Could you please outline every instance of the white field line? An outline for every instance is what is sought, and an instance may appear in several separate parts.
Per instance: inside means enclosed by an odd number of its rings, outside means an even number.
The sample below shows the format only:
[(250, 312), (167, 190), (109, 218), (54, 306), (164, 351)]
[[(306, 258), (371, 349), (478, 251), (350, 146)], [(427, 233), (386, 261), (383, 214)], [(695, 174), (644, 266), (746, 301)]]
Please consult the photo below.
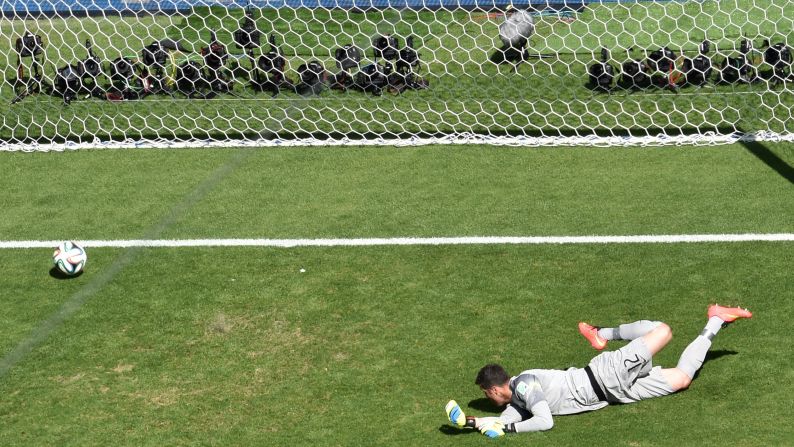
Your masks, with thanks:
[(416, 136), (409, 138), (387, 138), (383, 137), (362, 139), (351, 138), (329, 139), (308, 138), (302, 139), (276, 138), (271, 135), (264, 138), (239, 140), (235, 139), (217, 140), (205, 140), (195, 139), (175, 141), (164, 139), (152, 139), (113, 141), (103, 141), (97, 138), (90, 141), (55, 143), (21, 143), (0, 141), (0, 152), (13, 151), (32, 152), (92, 149), (203, 148), (248, 147), (252, 148), (271, 147), (304, 147), (351, 146), (355, 147), (368, 146), (376, 147), (389, 146), (399, 147), (435, 144), (446, 145), (481, 144), (500, 146), (531, 147), (584, 146), (613, 147), (626, 147), (702, 145), (715, 145), (728, 144), (746, 141), (773, 142), (794, 141), (794, 133), (779, 133), (768, 131), (747, 132), (736, 132), (729, 134), (721, 134), (714, 132), (678, 135), (667, 135), (663, 133), (655, 135), (633, 136), (586, 135), (580, 136), (503, 136), (483, 135), (472, 133), (458, 133), (426, 138)]
[[(503, 244), (531, 245), (554, 244), (644, 244), (675, 243), (720, 243), (743, 242), (794, 242), (794, 233), (754, 234), (744, 234), (645, 235), (601, 236), (527, 236), (523, 237), (495, 236), (467, 237), (407, 237), (385, 238), (281, 239), (166, 239), (144, 240), (84, 240), (75, 242), (87, 248), (94, 247), (126, 248), (137, 247), (163, 247), (167, 248), (188, 247), (279, 247), (283, 248), (298, 247), (376, 246), (411, 245), (498, 245)], [(44, 241), (0, 241), (0, 249), (54, 248), (60, 241), (54, 240)]]

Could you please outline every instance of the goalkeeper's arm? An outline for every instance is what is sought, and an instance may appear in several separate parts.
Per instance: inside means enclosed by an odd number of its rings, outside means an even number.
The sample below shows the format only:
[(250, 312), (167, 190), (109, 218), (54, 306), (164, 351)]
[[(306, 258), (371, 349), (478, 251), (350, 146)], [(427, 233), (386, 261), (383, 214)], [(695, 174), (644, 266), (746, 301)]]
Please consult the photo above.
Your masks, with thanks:
[(524, 415), (510, 404), (501, 415), (499, 419), (504, 423), (505, 429), (505, 433), (517, 433), (550, 430), (553, 426), (553, 418), (548, 403), (544, 400), (540, 400), (531, 407), (531, 417), (524, 419)]
[(525, 411), (520, 411), (511, 405), (508, 405), (504, 412), (498, 417), (484, 417), (478, 418), (465, 415), (457, 403), (453, 400), (448, 403), (445, 409), (448, 419), (452, 424), (462, 428), (473, 428), (478, 430), (488, 437), (498, 437), (508, 433), (516, 433), (547, 430), (553, 428), (553, 419), (547, 402), (543, 400), (536, 402), (531, 409), (532, 416), (525, 419), (529, 414)]

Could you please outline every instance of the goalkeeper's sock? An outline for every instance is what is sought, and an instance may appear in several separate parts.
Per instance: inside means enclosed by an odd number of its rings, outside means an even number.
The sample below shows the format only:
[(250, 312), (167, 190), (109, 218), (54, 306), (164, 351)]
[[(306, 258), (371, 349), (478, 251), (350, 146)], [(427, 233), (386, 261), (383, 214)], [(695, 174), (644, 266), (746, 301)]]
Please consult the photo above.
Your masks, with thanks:
[(717, 334), (724, 324), (723, 320), (715, 315), (708, 320), (707, 324), (699, 336), (686, 347), (680, 358), (677, 367), (693, 380), (697, 371), (701, 368), (712, 342), (713, 337)]
[(608, 340), (633, 340), (642, 336), (648, 333), (660, 325), (660, 321), (640, 320), (632, 323), (622, 324), (615, 328), (601, 328), (597, 331), (600, 336)]

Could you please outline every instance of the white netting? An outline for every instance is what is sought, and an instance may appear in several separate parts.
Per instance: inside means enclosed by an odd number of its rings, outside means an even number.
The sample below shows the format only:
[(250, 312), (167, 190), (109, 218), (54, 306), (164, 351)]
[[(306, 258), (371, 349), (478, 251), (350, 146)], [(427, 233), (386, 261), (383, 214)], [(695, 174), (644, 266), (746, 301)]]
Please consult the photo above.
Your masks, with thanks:
[(3, 3), (0, 48), (5, 68), (0, 100), (4, 110), (0, 124), (0, 150), (32, 150), (88, 147), (213, 146), (221, 145), (494, 143), (523, 145), (568, 144), (612, 145), (725, 143), (742, 139), (794, 140), (791, 62), (794, 15), (791, 0), (663, 1), (584, 1), (404, 0), (153, 1), (145, 0), (20, 0)]

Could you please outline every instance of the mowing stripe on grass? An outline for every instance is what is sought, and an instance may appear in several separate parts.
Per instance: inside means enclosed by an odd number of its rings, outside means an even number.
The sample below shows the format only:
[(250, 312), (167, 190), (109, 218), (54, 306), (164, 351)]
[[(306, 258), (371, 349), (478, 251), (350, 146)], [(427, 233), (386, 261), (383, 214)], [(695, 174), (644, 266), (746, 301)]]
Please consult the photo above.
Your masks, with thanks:
[[(362, 238), (304, 239), (183, 239), (171, 240), (167, 239), (153, 240), (88, 240), (77, 242), (86, 247), (126, 248), (155, 247), (172, 248), (183, 247), (312, 247), (358, 246), (429, 245), (486, 245), (523, 244), (531, 245), (550, 244), (619, 244), (700, 243), (759, 242), (794, 242), (794, 233), (750, 234), (643, 235), (579, 236), (529, 236), (431, 237)], [(60, 241), (0, 241), (0, 248), (48, 248), (57, 246)]]
[[(0, 358), (0, 379), (6, 376), (12, 368), (43, 342), (86, 303), (97, 292), (114, 279), (117, 274), (134, 261), (142, 246), (128, 245), (124, 251), (112, 262), (108, 268), (102, 270), (85, 285), (65, 301), (60, 308), (43, 321), (23, 340)], [(147, 230), (145, 234), (149, 237), (157, 237), (165, 231), (197, 203), (201, 200), (218, 184), (246, 160), (251, 152), (245, 151), (238, 151), (230, 160), (215, 170), (169, 210), (162, 220)], [(54, 245), (45, 244), (38, 246), (55, 247), (58, 243)]]

